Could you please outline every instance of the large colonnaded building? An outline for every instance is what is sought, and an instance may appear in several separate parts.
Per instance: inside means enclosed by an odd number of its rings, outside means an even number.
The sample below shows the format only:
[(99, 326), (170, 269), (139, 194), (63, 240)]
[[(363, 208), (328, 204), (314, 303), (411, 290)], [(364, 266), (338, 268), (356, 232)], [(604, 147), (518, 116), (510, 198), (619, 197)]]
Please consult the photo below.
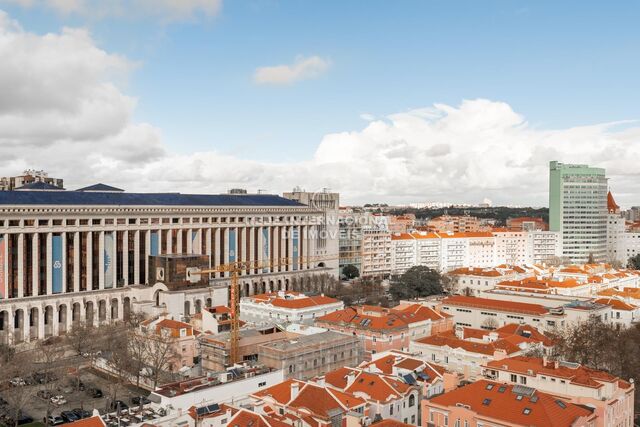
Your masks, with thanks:
[[(324, 194), (322, 207), (305, 205), (298, 201), (304, 194), (290, 193), (288, 198), (265, 194), (194, 195), (175, 193), (127, 193), (119, 189), (101, 184), (74, 191), (66, 191), (43, 182), (37, 182), (13, 191), (0, 191), (0, 342), (13, 344), (58, 335), (67, 331), (74, 323), (85, 322), (96, 324), (125, 317), (132, 310), (155, 315), (165, 313), (176, 318), (199, 312), (203, 306), (228, 305), (229, 271), (185, 277), (189, 267), (206, 268), (236, 261), (266, 261), (271, 259), (288, 258), (288, 264), (272, 265), (268, 263), (240, 274), (240, 289), (243, 296), (288, 289), (294, 276), (303, 279), (317, 273), (337, 274), (337, 242), (331, 242), (334, 232), (318, 233), (333, 225), (326, 223), (327, 211), (338, 210), (338, 194)], [(165, 265), (174, 281), (165, 279)]]

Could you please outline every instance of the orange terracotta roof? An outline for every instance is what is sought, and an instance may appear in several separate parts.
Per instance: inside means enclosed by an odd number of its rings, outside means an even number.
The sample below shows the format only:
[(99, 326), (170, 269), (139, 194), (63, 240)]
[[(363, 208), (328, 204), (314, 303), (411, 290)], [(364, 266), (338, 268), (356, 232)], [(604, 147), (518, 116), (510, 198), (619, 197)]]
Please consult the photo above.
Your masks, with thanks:
[(299, 391), (297, 396), (287, 405), (291, 408), (304, 409), (310, 412), (313, 416), (327, 420), (331, 418), (331, 413), (336, 409), (344, 411), (364, 405), (366, 401), (353, 395), (325, 387), (318, 386), (307, 382)]
[(98, 416), (94, 416), (87, 418), (70, 423), (64, 425), (70, 426), (77, 427), (103, 427), (106, 425), (102, 419)]
[(347, 376), (351, 373), (357, 374), (358, 371), (354, 369), (346, 367), (342, 367), (333, 371), (331, 371), (325, 374), (325, 381), (326, 383), (338, 388), (343, 389), (347, 387)]
[(617, 310), (628, 311), (635, 311), (638, 307), (634, 305), (626, 303), (616, 298), (602, 298), (595, 300), (595, 304), (596, 303), (608, 305)]
[(603, 383), (613, 383), (618, 382), (619, 378), (603, 371), (595, 370), (579, 364), (571, 365), (559, 363), (557, 366), (554, 361), (546, 361), (542, 358), (538, 358), (521, 356), (516, 356), (509, 358), (488, 362), (487, 367), (530, 375), (530, 371), (535, 375), (539, 374), (551, 377), (561, 378), (566, 380), (573, 384), (594, 388), (599, 388), (603, 386)]
[(497, 383), (485, 380), (480, 380), (433, 398), (425, 404), (429, 406), (452, 407), (464, 405), (481, 417), (512, 425), (558, 427), (571, 427), (578, 418), (585, 417), (589, 419), (594, 418), (592, 411), (582, 406), (559, 400), (551, 395), (537, 391), (532, 392), (537, 397), (534, 402), (530, 396), (520, 394), (522, 398), (518, 399), (513, 385)]
[(394, 419), (384, 419), (382, 420), (372, 424), (372, 426), (379, 427), (413, 427), (412, 425), (403, 423)]
[(253, 394), (252, 396), (261, 397), (271, 397), (277, 402), (284, 405), (288, 403), (291, 399), (291, 384), (296, 382), (301, 389), (305, 383), (294, 379), (289, 379), (277, 384), (272, 386), (266, 389), (261, 390)]
[(440, 313), (428, 307), (417, 304), (410, 304), (392, 309), (373, 306), (348, 307), (344, 309), (333, 312), (316, 319), (319, 324), (325, 324), (348, 325), (357, 329), (376, 330), (384, 330), (405, 329), (412, 324), (429, 320), (434, 321), (438, 321), (446, 319), (450, 316)]
[(272, 416), (258, 414), (245, 409), (241, 409), (229, 420), (228, 425), (232, 427), (290, 427), (290, 424), (283, 422)]
[(541, 315), (547, 313), (547, 309), (542, 306), (537, 304), (533, 304), (499, 300), (484, 298), (472, 297), (459, 295), (455, 295), (444, 299), (442, 302), (443, 305), (449, 305), (469, 307), (491, 309), (497, 311), (510, 312), (514, 312), (535, 315)]
[(394, 378), (361, 371), (357, 376), (354, 381), (345, 391), (349, 393), (363, 393), (370, 397), (370, 399), (380, 402), (386, 402), (403, 396), (412, 388), (409, 385)]
[[(279, 307), (293, 309), (298, 309), (332, 304), (339, 303), (339, 300), (322, 295), (310, 296), (302, 296), (299, 294), (294, 294), (292, 298), (281, 297), (276, 293), (268, 293), (266, 294), (262, 294), (246, 297), (256, 303), (262, 303)], [(292, 295), (291, 293), (287, 292), (287, 294)]]

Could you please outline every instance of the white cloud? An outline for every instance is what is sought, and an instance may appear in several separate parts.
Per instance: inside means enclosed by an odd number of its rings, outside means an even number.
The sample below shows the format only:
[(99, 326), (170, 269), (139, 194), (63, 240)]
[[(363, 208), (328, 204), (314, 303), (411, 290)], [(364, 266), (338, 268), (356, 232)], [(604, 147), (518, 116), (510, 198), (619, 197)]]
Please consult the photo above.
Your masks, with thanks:
[(330, 61), (317, 56), (306, 57), (298, 56), (292, 65), (283, 65), (260, 67), (254, 72), (254, 82), (259, 84), (285, 85), (294, 83), (301, 80), (305, 80), (315, 78), (326, 72), (330, 66)]
[(99, 48), (86, 30), (64, 29), (57, 33), (38, 35), (27, 32), (0, 10), (0, 165), (3, 174), (14, 174), (31, 167), (48, 170), (51, 175), (65, 178), (68, 189), (101, 181), (133, 191), (223, 192), (230, 188), (265, 189), (278, 193), (299, 185), (311, 191), (327, 187), (340, 192), (345, 202), (409, 202), (426, 201), (480, 202), (487, 197), (495, 202), (544, 205), (547, 201), (549, 161), (582, 162), (607, 168), (611, 186), (619, 203), (627, 206), (640, 204), (637, 186), (640, 160), (640, 127), (635, 122), (600, 124), (553, 130), (533, 127), (506, 103), (480, 99), (463, 101), (458, 107), (444, 104), (373, 118), (360, 129), (330, 134), (323, 137), (313, 155), (305, 161), (292, 163), (268, 163), (222, 154), (214, 150), (189, 154), (176, 154), (163, 142), (161, 131), (149, 123), (133, 123), (132, 115), (136, 102), (115, 84), (135, 68), (129, 60)]
[(222, 0), (96, 0), (0, 0), (0, 4), (16, 4), (26, 8), (39, 7), (48, 9), (63, 15), (75, 15), (95, 19), (99, 19), (107, 17), (114, 17), (138, 18), (153, 17), (165, 21), (180, 21), (192, 19), (198, 17), (212, 17), (218, 14), (222, 6)]

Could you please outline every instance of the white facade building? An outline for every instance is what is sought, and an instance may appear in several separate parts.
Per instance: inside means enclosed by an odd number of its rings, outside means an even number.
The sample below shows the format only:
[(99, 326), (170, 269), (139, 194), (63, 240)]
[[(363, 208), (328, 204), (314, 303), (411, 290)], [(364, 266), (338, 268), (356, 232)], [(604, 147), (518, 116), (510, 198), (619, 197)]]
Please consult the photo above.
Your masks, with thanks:
[(308, 296), (295, 292), (280, 291), (272, 293), (249, 296), (241, 298), (240, 305), (241, 319), (248, 322), (257, 323), (292, 322), (311, 325), (315, 319), (344, 308), (343, 301), (321, 295), (313, 296)]

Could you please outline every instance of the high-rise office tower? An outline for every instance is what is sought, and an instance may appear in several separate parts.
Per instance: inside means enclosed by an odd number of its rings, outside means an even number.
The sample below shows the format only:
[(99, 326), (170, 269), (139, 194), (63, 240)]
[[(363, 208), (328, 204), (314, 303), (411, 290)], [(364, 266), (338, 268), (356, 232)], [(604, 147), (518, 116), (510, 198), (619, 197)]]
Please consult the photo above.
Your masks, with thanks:
[(594, 168), (587, 165), (565, 164), (555, 161), (550, 162), (549, 217), (550, 230), (560, 232), (562, 241), (562, 255), (574, 262), (586, 262), (591, 258), (598, 263), (606, 260), (607, 246), (607, 180), (604, 168)]

